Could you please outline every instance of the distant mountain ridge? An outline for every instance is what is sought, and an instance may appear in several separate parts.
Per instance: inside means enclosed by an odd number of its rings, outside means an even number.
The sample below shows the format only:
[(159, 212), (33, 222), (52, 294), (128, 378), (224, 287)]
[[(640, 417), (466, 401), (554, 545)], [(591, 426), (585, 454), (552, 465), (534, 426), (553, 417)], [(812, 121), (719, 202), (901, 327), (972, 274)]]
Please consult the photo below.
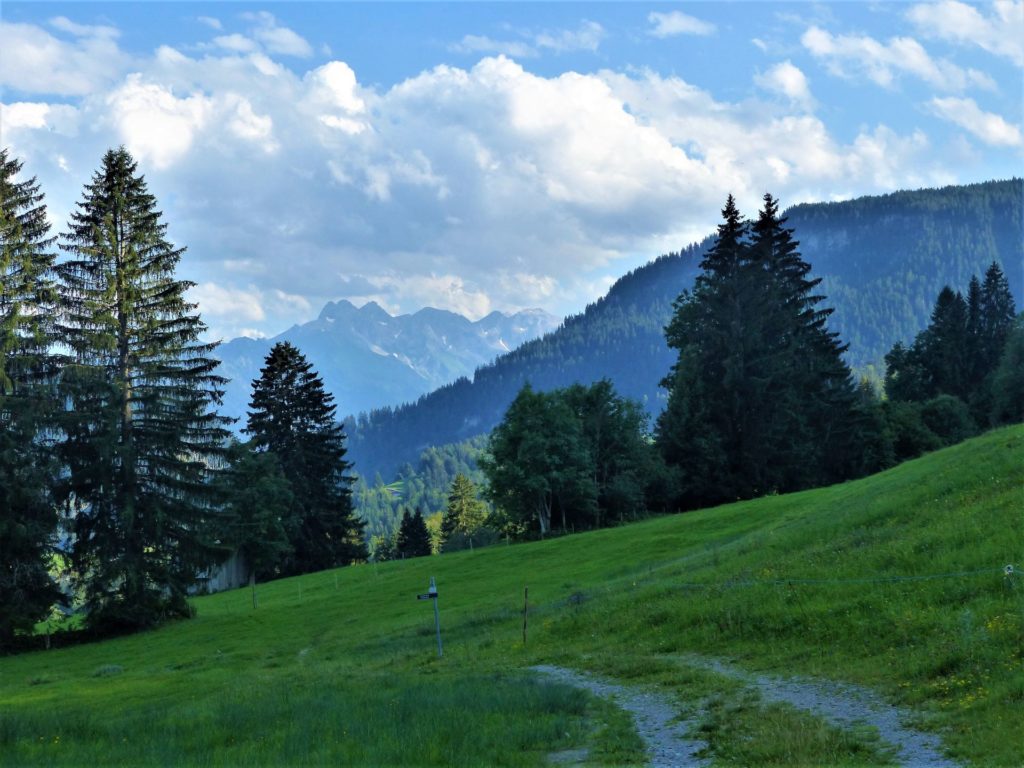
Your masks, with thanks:
[(346, 300), (328, 303), (314, 321), (295, 326), (274, 337), (265, 339), (237, 338), (220, 346), (215, 353), (221, 362), (220, 373), (231, 380), (226, 389), (221, 413), (241, 420), (237, 426), (242, 427), (251, 392), (251, 381), (258, 377), (268, 351), (278, 341), (288, 341), (299, 348), (323, 378), (326, 389), (334, 395), (340, 414), (368, 411), (413, 400), (492, 361), (496, 357), (557, 327), (559, 318), (534, 308), (509, 315), (495, 311), (476, 322), (453, 312), (428, 307), (411, 314), (393, 316), (373, 301), (358, 308)]
[[(823, 280), (824, 305), (836, 308), (829, 325), (851, 346), (846, 359), (859, 370), (878, 365), (895, 341), (909, 342), (926, 324), (938, 293), (945, 284), (964, 291), (971, 275), (981, 275), (993, 260), (1002, 264), (1019, 309), (1024, 302), (1024, 182), (1016, 179), (860, 198), (844, 202), (800, 204), (785, 212), (804, 257)], [(710, 238), (659, 258), (619, 279), (603, 298), (566, 320), (557, 330), (523, 345), (475, 372), (399, 408), (386, 408), (347, 422), (350, 455), (362, 477), (391, 476), (402, 464), (414, 462), (424, 448), (454, 443), (491, 430), (525, 381), (542, 390), (610, 378), (620, 393), (641, 400), (653, 416), (661, 411), (663, 392), (658, 385), (675, 359), (662, 334), (676, 296), (692, 285), (702, 256), (712, 242)]]

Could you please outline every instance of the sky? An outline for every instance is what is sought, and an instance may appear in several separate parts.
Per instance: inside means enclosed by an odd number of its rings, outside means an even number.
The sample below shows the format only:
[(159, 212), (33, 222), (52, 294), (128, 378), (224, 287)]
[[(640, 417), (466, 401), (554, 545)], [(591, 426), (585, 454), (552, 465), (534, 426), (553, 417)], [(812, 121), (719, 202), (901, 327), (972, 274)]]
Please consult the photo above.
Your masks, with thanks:
[(107, 148), (126, 145), (158, 201), (171, 241), (187, 247), (177, 275), (197, 284), (190, 292), (214, 338), (273, 335), (316, 316), (328, 300), (376, 301), (394, 314), (433, 305), (478, 318), (492, 311), (539, 307), (558, 315), (580, 312), (624, 272), (712, 233), (728, 193), (752, 217), (766, 191), (788, 204), (1024, 175), (1024, 1), (941, 2), (437, 3), (54, 3), (3, 1), (0, 23), (0, 141), (41, 184), (55, 232), (60, 233)]

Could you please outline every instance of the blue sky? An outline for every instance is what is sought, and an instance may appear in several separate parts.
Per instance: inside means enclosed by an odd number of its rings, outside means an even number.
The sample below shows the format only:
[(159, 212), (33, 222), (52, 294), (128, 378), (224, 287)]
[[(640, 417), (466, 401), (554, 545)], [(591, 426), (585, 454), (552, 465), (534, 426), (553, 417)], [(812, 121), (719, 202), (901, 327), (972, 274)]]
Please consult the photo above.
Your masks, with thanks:
[(174, 241), (189, 246), (179, 274), (198, 283), (192, 294), (216, 336), (273, 334), (311, 317), (330, 299), (375, 300), (396, 313), (432, 304), (478, 317), (490, 311), (539, 306), (559, 315), (580, 310), (623, 272), (712, 231), (725, 195), (732, 191), (750, 215), (766, 190), (789, 204), (1021, 175), (1024, 156), (1024, 4), (1017, 2), (736, 3), (24, 3), (5, 1), (0, 29), (1, 139), (41, 182), (58, 232), (105, 149), (123, 143), (134, 153), (160, 203)]

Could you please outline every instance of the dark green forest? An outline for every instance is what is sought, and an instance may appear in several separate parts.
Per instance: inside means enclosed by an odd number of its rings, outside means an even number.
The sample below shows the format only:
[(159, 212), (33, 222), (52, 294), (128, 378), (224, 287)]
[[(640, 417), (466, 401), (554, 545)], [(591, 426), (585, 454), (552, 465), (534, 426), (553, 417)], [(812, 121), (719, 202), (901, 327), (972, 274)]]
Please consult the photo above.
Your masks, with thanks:
[[(1018, 179), (889, 194), (834, 203), (801, 204), (784, 211), (801, 250), (834, 310), (828, 324), (849, 346), (844, 359), (856, 373), (869, 373), (880, 382), (886, 353), (897, 340), (907, 344), (927, 325), (935, 298), (944, 285), (965, 286), (972, 275), (982, 275), (992, 261), (1001, 265), (1018, 306), (1024, 299), (1024, 244), (1021, 237), (1024, 182)], [(362, 475), (389, 478), (428, 447), (455, 443), (490, 431), (526, 381), (539, 391), (609, 378), (619, 394), (641, 402), (653, 418), (664, 408), (666, 392), (658, 385), (676, 358), (663, 336), (676, 298), (694, 283), (702, 256), (713, 242), (709, 239), (663, 256), (619, 279), (606, 295), (578, 315), (568, 317), (557, 331), (528, 343), (478, 370), (472, 380), (463, 378), (407, 405), (349, 417), (346, 422), (351, 458)]]

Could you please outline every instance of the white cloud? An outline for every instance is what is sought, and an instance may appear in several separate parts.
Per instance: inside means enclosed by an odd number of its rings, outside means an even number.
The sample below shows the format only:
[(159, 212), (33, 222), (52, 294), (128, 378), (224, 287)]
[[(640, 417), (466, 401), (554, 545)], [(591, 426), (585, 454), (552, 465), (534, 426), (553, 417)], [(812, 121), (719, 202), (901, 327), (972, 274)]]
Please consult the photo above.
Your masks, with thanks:
[(459, 42), (449, 46), (449, 50), (460, 53), (474, 53), (497, 54), (517, 58), (530, 58), (538, 56), (545, 50), (560, 53), (579, 51), (596, 52), (602, 41), (608, 36), (606, 30), (597, 22), (583, 20), (577, 29), (548, 30), (539, 32), (526, 30), (519, 30), (520, 40), (498, 40), (487, 36), (473, 35), (466, 35)]
[(80, 96), (95, 92), (116, 79), (129, 65), (128, 57), (121, 52), (112, 34), (95, 34), (95, 30), (109, 28), (79, 27), (66, 20), (67, 24), (83, 31), (83, 35), (69, 42), (58, 39), (40, 27), (33, 25), (0, 21), (0, 49), (3, 53), (3, 65), (0, 69), (0, 85), (22, 93)]
[(928, 104), (931, 111), (939, 117), (957, 125), (987, 144), (995, 146), (1017, 147), (1023, 144), (1021, 128), (1008, 122), (1001, 116), (981, 110), (972, 98), (933, 98)]
[(823, 60), (832, 74), (844, 77), (864, 76), (884, 88), (894, 88), (899, 75), (913, 76), (940, 90), (957, 92), (972, 87), (995, 89), (994, 81), (986, 74), (974, 69), (964, 69), (945, 59), (934, 59), (918, 41), (909, 37), (893, 37), (884, 43), (866, 35), (834, 35), (818, 26), (810, 26), (801, 38), (801, 43), (815, 57)]
[[(169, 222), (171, 239), (188, 246), (180, 274), (203, 285), (198, 295), (216, 335), (278, 331), (340, 295), (352, 295), (351, 275), (362, 276), (361, 295), (405, 311), (436, 304), (472, 315), (541, 304), (555, 311), (579, 309), (610, 271), (701, 237), (713, 226), (726, 193), (732, 190), (751, 212), (767, 188), (788, 203), (827, 197), (838, 186), (865, 194), (947, 177), (922, 134), (899, 134), (881, 125), (863, 129), (853, 141), (838, 140), (815, 115), (793, 112), (786, 103), (722, 101), (679, 78), (637, 71), (541, 76), (504, 57), (486, 58), (469, 68), (438, 66), (383, 90), (362, 84), (348, 63), (336, 61), (295, 73), (263, 53), (248, 54), (213, 48), (191, 55), (163, 46), (115, 83), (71, 106), (24, 101), (4, 107), (5, 130), (45, 187), (58, 227), (105, 148), (124, 142), (135, 155)], [(804, 94), (794, 73), (777, 67), (764, 74), (765, 85), (795, 100)]]
[(766, 90), (783, 95), (795, 104), (807, 110), (813, 106), (814, 101), (810, 91), (807, 79), (803, 72), (789, 61), (789, 59), (774, 66), (764, 73), (755, 75), (755, 83)]
[(119, 37), (120, 33), (115, 27), (107, 26), (95, 26), (78, 24), (63, 16), (59, 16), (50, 20), (50, 26), (61, 31), (65, 32), (77, 37), (99, 37), (114, 38)]
[(254, 285), (244, 289), (224, 287), (211, 282), (197, 284), (188, 293), (189, 300), (197, 303), (203, 316), (214, 322), (219, 322), (225, 317), (237, 322), (252, 323), (264, 320), (266, 316), (263, 306), (264, 300), (261, 292)]
[(1024, 1), (998, 0), (990, 5), (991, 13), (985, 16), (978, 7), (953, 0), (938, 2), (924, 3), (911, 6), (906, 15), (926, 36), (968, 45), (975, 45), (995, 55), (1006, 57), (1019, 66), (1024, 66)]
[(593, 52), (597, 50), (602, 40), (606, 37), (606, 33), (602, 26), (595, 22), (584, 20), (577, 30), (560, 30), (556, 32), (543, 32), (536, 35), (533, 41), (538, 48), (551, 50), (560, 53), (581, 50)]
[(449, 46), (449, 50), (460, 53), (502, 54), (515, 58), (528, 58), (537, 56), (539, 51), (524, 41), (496, 40), (486, 36), (472, 35), (466, 35), (457, 43)]
[(265, 46), (266, 50), (271, 53), (307, 58), (313, 55), (312, 46), (301, 36), (289, 28), (280, 26), (274, 16), (268, 12), (263, 11), (253, 14), (243, 14), (243, 18), (256, 22), (256, 26), (252, 31), (252, 35)]
[(217, 46), (226, 50), (241, 53), (247, 53), (259, 50), (260, 46), (253, 40), (238, 33), (234, 33), (229, 35), (218, 36), (214, 38), (213, 43)]
[(110, 118), (128, 149), (144, 162), (151, 163), (158, 170), (166, 168), (184, 156), (191, 147), (195, 133), (202, 128), (210, 115), (212, 102), (200, 93), (182, 99), (176, 98), (169, 89), (157, 84), (143, 82), (140, 74), (133, 74), (128, 77), (125, 83), (107, 97), (106, 102), (111, 109)]
[(227, 98), (228, 103), (234, 103), (234, 115), (229, 119), (228, 128), (239, 138), (257, 143), (266, 152), (275, 152), (279, 145), (273, 138), (273, 119), (268, 115), (257, 115), (248, 99), (235, 95)]
[(715, 33), (716, 27), (713, 23), (707, 22), (678, 11), (674, 11), (667, 13), (653, 12), (649, 14), (648, 20), (652, 27), (648, 32), (653, 37), (664, 38), (681, 35), (688, 35), (707, 36)]
[(358, 114), (365, 112), (365, 101), (359, 96), (357, 80), (354, 72), (348, 64), (340, 61), (331, 61), (307, 74), (305, 79), (312, 84), (318, 96), (330, 107), (339, 108), (350, 114)]
[(214, 30), (222, 30), (223, 28), (222, 22), (218, 18), (207, 16), (198, 16), (197, 21)]

